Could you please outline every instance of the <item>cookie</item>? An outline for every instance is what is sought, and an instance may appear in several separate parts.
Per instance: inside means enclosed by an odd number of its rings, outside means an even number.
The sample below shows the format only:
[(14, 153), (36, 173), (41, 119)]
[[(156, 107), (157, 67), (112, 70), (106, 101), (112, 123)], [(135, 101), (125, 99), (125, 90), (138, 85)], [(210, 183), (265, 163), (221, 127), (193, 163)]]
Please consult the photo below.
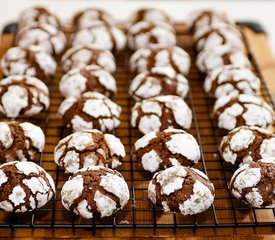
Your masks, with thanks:
[(121, 112), (121, 107), (113, 102), (108, 98), (102, 94), (95, 92), (87, 92), (78, 97), (71, 97), (67, 98), (62, 102), (58, 112), (59, 116), (62, 118), (63, 122), (67, 127), (71, 127), (75, 131), (80, 131), (90, 129), (96, 129), (100, 130), (104, 132), (114, 130), (120, 123), (119, 119)]
[(133, 127), (137, 127), (142, 134), (146, 134), (153, 131), (161, 131), (168, 128), (179, 128), (188, 129), (191, 127), (192, 119), (192, 112), (190, 109), (181, 97), (170, 95), (160, 96), (144, 100), (136, 103), (132, 109), (131, 124)]
[(49, 108), (50, 101), (49, 100), (49, 91), (46, 85), (40, 80), (34, 77), (27, 76), (23, 75), (15, 75), (5, 78), (0, 81), (0, 115), (5, 116), (11, 118), (15, 118), (21, 115), (28, 116), (32, 116), (37, 114)]
[(66, 38), (64, 33), (59, 29), (52, 25), (47, 24), (43, 23), (33, 23), (22, 28), (17, 32), (16, 37), (15, 43), (19, 46), (24, 48), (28, 47), (32, 45), (37, 45), (41, 47), (47, 52), (52, 55), (60, 55), (64, 50), (66, 46)]
[(129, 92), (130, 96), (135, 100), (138, 101), (162, 95), (175, 95), (180, 97), (185, 98), (189, 90), (189, 84), (186, 78), (182, 74), (178, 74), (174, 72), (171, 68), (161, 67), (155, 67), (148, 72), (144, 72), (137, 75), (132, 81), (130, 85)]
[(101, 67), (107, 71), (111, 73), (114, 73), (116, 69), (116, 66), (114, 57), (110, 51), (104, 49), (99, 47), (98, 45), (91, 44), (87, 44), (85, 45), (81, 45), (73, 47), (67, 50), (63, 56), (62, 57), (61, 61), (63, 70), (66, 72), (72, 69), (77, 68), (83, 68), (89, 65), (97, 65)]
[(255, 95), (260, 89), (261, 83), (259, 78), (248, 68), (242, 68), (228, 65), (223, 67), (215, 69), (209, 73), (205, 79), (204, 84), (204, 88), (205, 92), (209, 95), (209, 97), (215, 98), (219, 98), (223, 96), (230, 95), (235, 95), (244, 94)]
[(129, 27), (128, 32), (128, 47), (133, 50), (136, 50), (142, 48), (149, 47), (154, 44), (159, 44), (164, 47), (171, 47), (175, 45), (176, 45), (176, 37), (175, 32), (172, 26), (166, 23), (162, 22), (157, 22), (153, 23), (149, 22), (141, 21)]
[(87, 8), (83, 10), (78, 12), (74, 15), (72, 20), (72, 24), (75, 28), (76, 29), (81, 29), (88, 28), (93, 25), (94, 25), (95, 22), (103, 22), (111, 26), (116, 24), (116, 22), (112, 15), (104, 10), (96, 8)]
[(177, 129), (167, 129), (160, 132), (156, 131), (148, 133), (141, 138), (136, 141), (135, 145), (135, 155), (138, 161), (140, 161), (144, 170), (154, 172), (168, 168), (174, 166), (180, 165), (187, 166), (191, 166), (195, 164), (199, 161), (201, 155), (199, 145), (194, 137), (183, 130)]
[(121, 174), (114, 170), (98, 166), (83, 168), (72, 175), (62, 188), (61, 192), (62, 204), (67, 210), (71, 211), (80, 216), (89, 219), (99, 216), (101, 218), (110, 216), (120, 209), (123, 209), (129, 200), (129, 190), (126, 182)]
[(99, 23), (95, 23), (91, 26), (88, 28), (84, 28), (75, 33), (72, 38), (72, 45), (74, 46), (78, 45), (91, 44), (95, 44), (104, 49), (111, 50), (123, 50), (126, 46), (126, 37), (125, 35), (118, 27), (114, 26), (110, 26), (101, 22)]
[(199, 30), (195, 32), (194, 37), (193, 36), (196, 46), (197, 50), (200, 51), (214, 48), (220, 45), (228, 45), (235, 49), (240, 50), (244, 49), (244, 45), (241, 33), (240, 33), (236, 27), (232, 25), (221, 23), (213, 25), (208, 25), (200, 28)]
[(40, 79), (46, 79), (50, 78), (54, 76), (56, 71), (57, 65), (53, 57), (46, 52), (45, 52), (43, 48), (39, 46), (33, 45), (25, 48), (17, 47), (9, 48), (1, 60), (1, 65), (2, 71), (5, 76), (16, 75), (23, 75), (34, 76)]
[(245, 126), (241, 126), (233, 130), (226, 136), (224, 136), (221, 142), (220, 147), (221, 154), (223, 158), (226, 162), (230, 162), (232, 164), (242, 164), (259, 161), (258, 160), (275, 156), (275, 134), (262, 128)]
[(59, 142), (55, 148), (54, 155), (54, 160), (56, 164), (64, 168), (66, 172), (70, 173), (74, 173), (80, 169), (92, 166), (103, 166), (113, 168), (117, 168), (121, 163), (122, 158), (125, 157), (125, 150), (123, 145), (120, 140), (111, 134), (104, 134), (97, 130), (84, 130), (86, 131), (76, 132), (70, 135), (59, 141)]
[(19, 29), (32, 24), (35, 23), (37, 23), (48, 24), (60, 29), (61, 29), (62, 26), (60, 21), (58, 17), (47, 9), (43, 7), (39, 6), (34, 6), (36, 7), (31, 7), (27, 8), (20, 13), (18, 23), (18, 27)]
[(214, 48), (206, 50), (201, 51), (198, 55), (197, 57), (196, 64), (199, 70), (204, 73), (208, 73), (211, 71), (224, 66), (227, 65), (232, 65), (236, 67), (244, 68), (248, 68), (250, 67), (250, 63), (248, 58), (242, 51), (234, 49), (231, 46), (227, 45), (221, 45)]
[(214, 196), (215, 192), (214, 186), (209, 180), (207, 176), (202, 172), (196, 169), (182, 166), (174, 166), (161, 171), (155, 173), (152, 179), (149, 183), (148, 190), (148, 196), (151, 201), (155, 204), (160, 207), (166, 212), (179, 212), (184, 215), (191, 215), (196, 214), (202, 212), (206, 210), (210, 207), (214, 200)]
[(249, 164), (245, 164), (235, 171), (230, 183), (230, 189), (234, 197), (245, 202), (253, 207), (275, 208), (275, 157), (269, 158), (262, 159), (256, 162), (253, 162)]
[(38, 155), (43, 151), (45, 143), (45, 136), (41, 128), (31, 123), (27, 122), (22, 123), (14, 121), (12, 122), (0, 122), (0, 162), (4, 163), (5, 162), (16, 161), (16, 160), (20, 161), (35, 160)]
[(130, 61), (130, 67), (132, 72), (140, 73), (145, 71), (149, 71), (155, 67), (164, 67), (173, 69), (176, 73), (180, 73), (186, 76), (189, 72), (191, 64), (190, 56), (185, 50), (181, 48), (176, 46), (172, 47), (162, 47), (158, 45), (154, 45), (149, 48), (143, 48), (138, 50), (131, 56)]
[(215, 103), (213, 113), (214, 117), (217, 121), (219, 128), (229, 131), (235, 128), (243, 125), (252, 126), (256, 126), (266, 128), (273, 123), (274, 117), (274, 112), (271, 106), (264, 101), (260, 98), (254, 96), (243, 94), (236, 96), (224, 96), (218, 99)]
[(21, 212), (32, 211), (39, 208), (43, 207), (52, 198), (55, 193), (55, 185), (53, 180), (51, 176), (42, 168), (36, 164), (32, 162), (22, 162), (15, 161), (7, 163), (0, 165), (0, 209), (1, 209), (7, 212)]
[(114, 78), (111, 74), (100, 67), (96, 65), (90, 65), (80, 69), (79, 68), (73, 69), (66, 73), (61, 79), (59, 87), (61, 93), (65, 98), (72, 97), (77, 97), (85, 92), (89, 91), (93, 91), (101, 93), (108, 97), (112, 97), (117, 90), (116, 86), (116, 82)]

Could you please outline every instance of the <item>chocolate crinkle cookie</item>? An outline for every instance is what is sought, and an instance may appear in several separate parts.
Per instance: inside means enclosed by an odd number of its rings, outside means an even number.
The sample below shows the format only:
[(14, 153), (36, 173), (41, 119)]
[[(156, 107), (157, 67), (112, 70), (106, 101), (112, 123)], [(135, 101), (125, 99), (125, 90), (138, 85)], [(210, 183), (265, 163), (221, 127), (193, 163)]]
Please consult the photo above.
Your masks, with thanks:
[(39, 46), (33, 45), (25, 48), (19, 47), (14, 47), (9, 49), (1, 59), (1, 65), (2, 71), (5, 76), (16, 75), (23, 75), (34, 76), (40, 79), (46, 79), (55, 75), (57, 65), (53, 57), (46, 52), (45, 52), (43, 48)]
[(204, 89), (207, 94), (211, 97), (215, 98), (219, 98), (226, 95), (235, 95), (244, 94), (255, 95), (260, 89), (261, 84), (260, 80), (249, 68), (245, 68), (237, 67), (230, 65), (215, 69), (208, 74), (204, 82)]
[(45, 143), (45, 137), (43, 132), (40, 127), (28, 122), (21, 123), (13, 121), (14, 122), (0, 122), (0, 162), (8, 162), (17, 160), (22, 161), (33, 160), (43, 151)]
[(245, 126), (241, 126), (233, 130), (226, 136), (224, 136), (221, 142), (220, 147), (221, 154), (223, 158), (226, 162), (230, 162), (232, 164), (242, 164), (246, 163), (255, 162), (261, 159), (267, 158), (275, 156), (275, 134), (262, 128)]
[(202, 172), (196, 169), (182, 166), (174, 166), (161, 171), (157, 172), (149, 183), (148, 190), (148, 196), (151, 201), (155, 204), (160, 207), (166, 212), (179, 212), (184, 215), (191, 215), (196, 214), (202, 212), (206, 210), (210, 207), (214, 200), (214, 196), (215, 192), (214, 186), (209, 180), (207, 176)]
[(97, 65), (101, 67), (107, 71), (111, 73), (115, 73), (116, 67), (115, 60), (113, 54), (109, 51), (102, 48), (97, 45), (93, 44), (86, 44), (84, 45), (79, 45), (71, 48), (66, 51), (61, 60), (63, 69), (66, 72), (72, 69), (77, 68), (83, 68), (89, 65)]
[(46, 85), (40, 80), (34, 77), (27, 76), (23, 75), (13, 75), (1, 80), (0, 83), (0, 115), (6, 116), (10, 118), (15, 118), (19, 116), (19, 115), (30, 116), (36, 115), (44, 110), (48, 109), (50, 103), (49, 98), (49, 91)]
[(130, 49), (135, 50), (146, 47), (149, 47), (154, 44), (159, 44), (164, 47), (171, 47), (175, 45), (176, 45), (176, 35), (174, 30), (172, 26), (171, 25), (164, 22), (154, 22), (156, 23), (141, 21), (129, 27), (128, 32), (128, 45)]
[(271, 106), (266, 103), (265, 101), (258, 97), (253, 96), (244, 94), (241, 94), (237, 96), (224, 96), (218, 99), (215, 103), (213, 113), (214, 117), (217, 121), (219, 128), (229, 131), (237, 127), (244, 125), (251, 126), (255, 126), (259, 127), (266, 128), (273, 123), (274, 117), (274, 112)]
[(86, 131), (76, 132), (66, 137), (59, 142), (55, 148), (54, 155), (54, 160), (57, 165), (64, 167), (66, 172), (73, 173), (80, 169), (84, 167), (94, 166), (98, 165), (113, 168), (117, 168), (121, 163), (122, 158), (125, 157), (125, 150), (123, 145), (120, 140), (111, 134), (104, 134), (97, 130), (84, 130)]
[(43, 23), (33, 23), (22, 28), (17, 32), (16, 37), (15, 43), (19, 46), (24, 48), (28, 47), (32, 45), (37, 45), (41, 47), (47, 52), (52, 55), (60, 55), (64, 50), (66, 46), (66, 38), (64, 33), (59, 29), (52, 25), (47, 24)]
[(72, 37), (72, 45), (74, 46), (78, 45), (91, 44), (95, 44), (104, 49), (111, 50), (123, 50), (126, 46), (126, 37), (123, 31), (118, 28), (119, 27), (114, 26), (110, 26), (102, 22), (98, 22), (96, 23), (95, 23), (91, 26), (87, 28), (84, 28), (75, 33)]
[(176, 46), (170, 47), (163, 47), (159, 45), (154, 45), (147, 48), (143, 48), (138, 50), (131, 56), (130, 61), (130, 67), (132, 72), (141, 73), (146, 71), (150, 71), (152, 68), (157, 67), (163, 68), (163, 67), (172, 69), (170, 71), (174, 70), (176, 73), (180, 73), (186, 76), (189, 72), (191, 64), (190, 56), (185, 50), (181, 48)]
[(0, 209), (1, 209), (7, 212), (21, 212), (32, 211), (36, 209), (44, 206), (52, 198), (55, 193), (55, 185), (53, 180), (51, 176), (42, 168), (36, 164), (32, 162), (22, 162), (15, 161), (7, 163), (0, 165)]
[(90, 65), (83, 68), (79, 68), (73, 69), (66, 73), (61, 79), (60, 83), (59, 88), (62, 94), (65, 98), (70, 97), (77, 97), (85, 92), (89, 91), (93, 91), (101, 93), (108, 97), (112, 97), (117, 90), (116, 82), (113, 76), (108, 72), (103, 69), (99, 66), (95, 65)]
[(151, 172), (154, 172), (168, 168), (176, 165), (191, 166), (195, 164), (199, 161), (201, 155), (199, 145), (194, 137), (183, 130), (177, 129), (167, 129), (160, 132), (156, 131), (148, 133), (135, 142), (135, 155), (138, 161), (140, 161), (144, 169)]
[(178, 74), (169, 68), (163, 67), (153, 67), (150, 71), (141, 73), (136, 76), (132, 81), (129, 89), (129, 93), (132, 98), (137, 101), (154, 97), (162, 95), (175, 95), (180, 97), (185, 98), (189, 90), (189, 85), (188, 81), (182, 74)]
[(275, 206), (275, 157), (262, 159), (256, 162), (253, 162), (249, 164), (245, 164), (235, 171), (230, 183), (230, 189), (232, 193), (236, 198), (245, 202), (254, 207), (274, 208)]
[(102, 94), (95, 92), (87, 92), (79, 97), (70, 97), (64, 100), (61, 105), (58, 112), (59, 116), (63, 119), (64, 124), (68, 127), (71, 127), (74, 131), (78, 131), (90, 129), (96, 129), (100, 130), (104, 132), (111, 131), (115, 128), (121, 123), (119, 119), (121, 112), (121, 107)]
[(145, 134), (154, 131), (161, 131), (168, 128), (179, 128), (188, 129), (191, 127), (192, 119), (192, 112), (188, 106), (181, 97), (170, 95), (160, 96), (152, 98), (147, 99), (136, 103), (132, 109), (131, 124), (134, 127), (138, 127), (139, 131)]
[(121, 174), (114, 170), (98, 166), (83, 168), (72, 175), (62, 188), (61, 192), (62, 202), (63, 205), (67, 210), (72, 211), (76, 214), (88, 219), (98, 216), (102, 218), (110, 216), (118, 210), (124, 208), (129, 199), (129, 190), (126, 182)]
[(222, 67), (226, 65), (232, 65), (236, 67), (245, 68), (249, 68), (250, 66), (250, 62), (248, 58), (242, 51), (238, 50), (235, 49), (228, 45), (220, 45), (216, 47), (211, 49), (207, 49), (202, 51), (198, 54), (196, 64), (199, 70), (204, 73), (208, 73), (217, 68)]

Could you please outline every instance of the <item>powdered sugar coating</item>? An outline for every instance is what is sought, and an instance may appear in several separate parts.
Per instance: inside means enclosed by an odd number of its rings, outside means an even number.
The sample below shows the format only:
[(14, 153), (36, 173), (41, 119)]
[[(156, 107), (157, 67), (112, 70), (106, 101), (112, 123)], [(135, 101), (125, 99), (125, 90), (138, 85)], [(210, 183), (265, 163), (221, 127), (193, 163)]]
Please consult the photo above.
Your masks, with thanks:
[(187, 105), (182, 98), (177, 96), (167, 95), (165, 96), (160, 96), (144, 100), (135, 104), (132, 111), (131, 123), (133, 127), (138, 127), (141, 132), (145, 134), (154, 131), (159, 130), (163, 130), (169, 127), (189, 129), (191, 127), (192, 117), (192, 113), (190, 109)]
[(218, 99), (215, 103), (213, 113), (215, 118), (217, 119), (219, 128), (227, 130), (231, 130), (239, 126), (243, 125), (252, 126), (256, 126), (266, 128), (273, 122), (274, 116), (274, 112), (271, 106), (264, 101), (260, 98), (253, 96), (245, 94), (241, 94), (237, 96), (224, 96)]
[(11, 211), (20, 212), (32, 211), (34, 209), (43, 207), (53, 196), (55, 192), (55, 186), (52, 178), (44, 169), (32, 162), (19, 162), (15, 161), (4, 164), (0, 166), (0, 170), (4, 176), (5, 179), (8, 178), (8, 180), (0, 185), (0, 208), (6, 211), (11, 212)]
[(130, 49), (135, 50), (139, 49), (140, 48), (149, 47), (153, 44), (159, 44), (164, 47), (171, 47), (175, 45), (176, 45), (176, 38), (174, 30), (172, 26), (166, 23), (162, 22), (156, 22), (154, 23), (142, 21), (131, 26), (128, 30), (128, 45)]
[(46, 85), (41, 81), (37, 78), (23, 75), (14, 75), (1, 80), (0, 85), (0, 96), (1, 100), (0, 109), (0, 113), (8, 117), (13, 118), (17, 117), (20, 115), (31, 116), (39, 113), (44, 110), (48, 109), (49, 105), (49, 91)]

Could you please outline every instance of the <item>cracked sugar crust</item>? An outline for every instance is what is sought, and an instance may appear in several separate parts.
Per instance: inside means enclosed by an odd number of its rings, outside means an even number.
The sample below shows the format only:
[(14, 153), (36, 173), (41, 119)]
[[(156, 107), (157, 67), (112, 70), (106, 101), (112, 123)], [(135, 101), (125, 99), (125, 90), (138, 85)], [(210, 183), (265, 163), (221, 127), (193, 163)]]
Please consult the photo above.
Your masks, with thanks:
[(32, 24), (27, 26), (20, 29), (16, 35), (16, 45), (17, 45), (24, 48), (28, 47), (32, 45), (37, 45), (41, 47), (47, 52), (52, 55), (60, 55), (64, 50), (66, 46), (66, 38), (64, 33), (59, 29), (52, 25), (47, 24), (43, 23), (34, 23)]
[(169, 47), (164, 47), (157, 44), (147, 48), (142, 48), (133, 53), (130, 59), (130, 67), (132, 72), (141, 73), (147, 71), (149, 71), (156, 66), (159, 70), (165, 68), (169, 74), (175, 74), (174, 72), (183, 74), (184, 76), (188, 75), (190, 69), (191, 63), (190, 57), (188, 53), (183, 49), (179, 47), (175, 46)]
[(117, 138), (111, 134), (104, 134), (97, 130), (86, 130), (81, 132), (76, 132), (66, 137), (59, 142), (55, 148), (54, 155), (54, 160), (57, 165), (64, 167), (66, 172), (73, 173), (84, 167), (96, 166), (97, 165), (103, 166), (111, 168), (117, 168), (121, 163), (122, 158), (125, 157), (125, 151), (124, 147), (119, 138)]
[(8, 162), (17, 160), (20, 161), (35, 160), (42, 151), (43, 151), (45, 143), (45, 136), (41, 128), (33, 124), (27, 122), (23, 123), (12, 121), (14, 122), (0, 122), (0, 162), (5, 163), (3, 162)]
[(183, 130), (177, 129), (167, 129), (159, 133), (156, 131), (148, 133), (135, 142), (135, 155), (138, 161), (140, 161), (144, 169), (151, 172), (155, 172), (161, 170), (171, 167), (175, 165), (191, 166), (195, 164), (199, 161), (201, 155), (199, 145), (194, 137)]
[(273, 123), (274, 117), (274, 112), (271, 106), (264, 101), (260, 98), (254, 96), (243, 94), (236, 96), (224, 96), (218, 99), (215, 103), (213, 113), (215, 119), (217, 120), (219, 128), (229, 131), (237, 127), (244, 125), (251, 126), (255, 126), (263, 128), (266, 128)]
[(67, 50), (62, 57), (61, 61), (62, 63), (63, 70), (66, 72), (74, 68), (83, 68), (89, 65), (97, 65), (101, 67), (107, 71), (111, 73), (114, 73), (116, 69), (115, 59), (111, 52), (102, 48), (97, 45), (93, 44), (87, 44), (83, 45), (75, 46)]
[(249, 163), (253, 161), (255, 162), (259, 160), (259, 159), (273, 157), (275, 156), (275, 134), (262, 128), (245, 126), (241, 126), (233, 130), (226, 136), (224, 136), (221, 142), (220, 147), (221, 154), (223, 158), (226, 162), (230, 162), (232, 164), (242, 164)]
[(197, 57), (196, 64), (199, 70), (204, 73), (208, 73), (217, 68), (219, 68), (228, 65), (232, 65), (236, 67), (244, 68), (248, 68), (250, 67), (250, 63), (248, 58), (242, 51), (234, 49), (229, 45), (221, 45), (211, 49), (204, 50), (199, 53)]
[(76, 68), (71, 70), (64, 75), (61, 79), (59, 87), (60, 91), (65, 98), (72, 97), (78, 97), (85, 92), (89, 91), (93, 91), (101, 93), (108, 97), (112, 97), (117, 90), (115, 78), (111, 74), (100, 67), (96, 65), (90, 65), (80, 69)]
[(129, 190), (126, 182), (121, 174), (114, 170), (98, 166), (84, 168), (73, 174), (64, 185), (61, 191), (62, 203), (67, 210), (72, 211), (76, 214), (89, 219), (99, 215), (101, 218), (110, 216), (118, 210), (124, 208), (129, 199)]
[(132, 109), (131, 124), (134, 127), (138, 127), (139, 131), (145, 134), (154, 131), (161, 131), (168, 128), (179, 128), (188, 129), (191, 127), (192, 119), (192, 112), (183, 99), (177, 96), (167, 95), (165, 96), (160, 96), (152, 98), (147, 99), (136, 103)]
[(214, 200), (215, 191), (214, 186), (209, 180), (207, 176), (199, 170), (192, 168), (181, 166), (174, 166), (161, 171), (157, 172), (149, 183), (148, 190), (148, 196), (151, 201), (158, 206), (164, 209), (164, 211), (179, 212), (184, 215), (191, 215), (196, 214), (202, 212), (206, 210), (210, 207)]
[(34, 76), (40, 79), (45, 79), (51, 77), (55, 74), (57, 65), (53, 57), (46, 52), (44, 50), (42, 47), (33, 45), (25, 48), (19, 47), (14, 47), (9, 49), (1, 59), (1, 65), (2, 71), (5, 76), (16, 75), (23, 75)]
[(42, 168), (36, 164), (32, 162), (21, 162), (15, 161), (0, 165), (0, 209), (9, 212), (21, 212), (32, 211), (35, 209), (43, 207), (52, 198), (55, 193), (55, 187), (54, 182), (51, 176)]
[(62, 118), (63, 122), (67, 127), (71, 127), (75, 131), (80, 131), (90, 129), (97, 129), (103, 132), (110, 132), (120, 124), (119, 118), (121, 113), (121, 107), (102, 94), (95, 92), (87, 92), (78, 97), (70, 97), (64, 100), (61, 104), (58, 113), (61, 118)]
[(155, 44), (159, 44), (164, 47), (171, 47), (176, 45), (176, 38), (175, 31), (171, 25), (164, 22), (154, 22), (156, 23), (141, 21), (129, 27), (128, 32), (127, 39), (128, 37), (128, 45), (130, 49), (135, 50), (146, 47), (150, 47), (150, 46)]
[(129, 91), (130, 96), (135, 100), (138, 101), (162, 95), (175, 95), (180, 97), (185, 98), (189, 90), (189, 85), (187, 80), (182, 74), (178, 74), (173, 71), (169, 71), (172, 69), (168, 69), (159, 67), (154, 67), (148, 72), (140, 73), (132, 80)]
[(237, 198), (254, 207), (274, 208), (275, 206), (275, 157), (262, 159), (256, 162), (253, 162), (249, 164), (245, 164), (235, 171), (230, 183), (230, 189), (233, 195)]
[(229, 65), (214, 70), (209, 73), (206, 78), (204, 82), (204, 90), (210, 97), (217, 98), (228, 95), (235, 95), (244, 94), (255, 95), (259, 90), (261, 85), (260, 80), (250, 69), (246, 68), (242, 68)]
[(82, 29), (75, 33), (72, 37), (72, 45), (74, 46), (88, 44), (95, 44), (104, 49), (111, 50), (123, 50), (126, 46), (126, 37), (124, 33), (117, 27), (113, 26), (110, 26), (102, 22), (99, 22), (87, 28)]
[(14, 75), (1, 80), (0, 85), (0, 114), (6, 116), (10, 118), (15, 118), (22, 115), (27, 116), (32, 116), (37, 114), (49, 108), (49, 91), (46, 85), (41, 81), (37, 78), (23, 75)]

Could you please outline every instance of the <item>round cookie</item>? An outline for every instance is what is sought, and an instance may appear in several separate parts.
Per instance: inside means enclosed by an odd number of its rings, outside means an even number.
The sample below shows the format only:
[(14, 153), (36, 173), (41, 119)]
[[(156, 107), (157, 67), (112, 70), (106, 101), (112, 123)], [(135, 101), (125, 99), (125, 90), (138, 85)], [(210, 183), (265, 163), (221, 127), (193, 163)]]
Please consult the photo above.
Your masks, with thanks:
[(92, 166), (103, 166), (113, 168), (117, 168), (121, 163), (122, 158), (125, 157), (125, 150), (123, 145), (120, 140), (111, 134), (104, 134), (97, 130), (84, 130), (86, 131), (76, 132), (60, 140), (55, 148), (54, 155), (54, 160), (56, 164), (60, 166), (65, 168), (65, 172), (74, 173), (80, 169)]
[(47, 9), (43, 7), (39, 6), (34, 6), (36, 7), (30, 7), (22, 11), (19, 16), (18, 24), (19, 26), (18, 27), (19, 29), (32, 24), (34, 23), (38, 23), (47, 24), (54, 26), (57, 28), (61, 29), (62, 26), (60, 21), (56, 15), (51, 12)]
[(87, 8), (75, 14), (72, 20), (72, 25), (77, 29), (81, 29), (88, 28), (98, 22), (103, 22), (111, 26), (116, 24), (116, 22), (112, 15), (111, 14), (101, 9), (95, 8)]
[(91, 44), (95, 44), (104, 49), (111, 50), (123, 50), (126, 46), (126, 37), (124, 33), (117, 27), (113, 26), (110, 26), (101, 22), (102, 23), (94, 23), (94, 25), (87, 28), (82, 29), (75, 33), (72, 38), (72, 45), (74, 46), (78, 45)]
[(176, 37), (175, 32), (172, 26), (166, 23), (162, 22), (156, 22), (154, 23), (142, 21), (135, 24), (128, 28), (128, 45), (130, 49), (135, 50), (142, 48), (149, 47), (154, 44), (159, 44), (163, 47), (171, 47), (175, 45), (176, 45)]
[(71, 127), (75, 131), (80, 131), (90, 129), (97, 129), (103, 132), (110, 131), (114, 130), (120, 123), (119, 119), (121, 112), (121, 107), (102, 94), (95, 92), (87, 92), (78, 97), (70, 97), (65, 99), (62, 103), (59, 109), (58, 114), (62, 118), (63, 122), (67, 127)]
[(35, 160), (38, 155), (43, 151), (45, 143), (45, 136), (41, 128), (31, 123), (27, 122), (21, 123), (13, 121), (11, 122), (0, 122), (0, 162), (5, 163), (3, 162), (8, 162), (18, 160), (20, 161)]
[(40, 80), (34, 77), (27, 76), (23, 75), (14, 75), (3, 79), (0, 82), (0, 115), (6, 116), (10, 118), (15, 118), (21, 115), (28, 116), (32, 116), (37, 114), (49, 108), (50, 101), (49, 100), (49, 91), (46, 85)]
[(175, 72), (180, 73), (186, 76), (189, 72), (191, 64), (190, 56), (188, 54), (185, 50), (181, 48), (176, 46), (170, 47), (162, 47), (159, 45), (155, 45), (148, 48), (143, 48), (138, 50), (131, 56), (130, 61), (130, 67), (132, 72), (140, 73), (146, 71), (148, 71), (155, 67), (164, 67), (168, 68), (169, 67), (175, 71)]
[(81, 45), (73, 47), (67, 50), (63, 56), (62, 57), (61, 61), (63, 70), (66, 72), (72, 69), (77, 68), (83, 68), (89, 65), (97, 65), (101, 67), (107, 71), (111, 73), (114, 73), (116, 69), (116, 66), (114, 57), (110, 51), (101, 48), (97, 45), (91, 44), (87, 44), (85, 45)]
[(155, 173), (152, 179), (149, 183), (148, 190), (148, 196), (151, 201), (155, 204), (160, 207), (166, 212), (179, 212), (184, 215), (191, 215), (196, 214), (202, 212), (206, 210), (210, 207), (214, 200), (214, 196), (215, 192), (214, 186), (209, 180), (207, 176), (202, 172), (196, 169), (182, 166), (174, 166), (161, 171)]
[(230, 162), (232, 164), (244, 164), (258, 161), (258, 160), (275, 156), (275, 134), (262, 128), (245, 126), (241, 126), (233, 130), (226, 136), (224, 136), (221, 142), (220, 147), (221, 154), (223, 158), (226, 162)]
[(232, 65), (236, 67), (244, 68), (248, 68), (250, 67), (250, 63), (248, 58), (247, 57), (242, 51), (234, 49), (231, 46), (227, 45), (221, 45), (211, 49), (201, 51), (197, 57), (196, 64), (199, 70), (204, 73), (208, 73), (211, 71), (224, 66), (227, 65)]
[(135, 146), (135, 155), (138, 161), (140, 161), (143, 167), (146, 171), (154, 172), (168, 168), (174, 166), (180, 165), (187, 166), (191, 166), (195, 164), (199, 161), (201, 155), (199, 145), (194, 137), (183, 130), (175, 129), (167, 129), (161, 132), (156, 131), (148, 133), (141, 138), (136, 141)]
[(130, 95), (134, 100), (138, 101), (162, 95), (175, 95), (180, 97), (185, 98), (189, 90), (189, 84), (186, 78), (182, 74), (178, 74), (174, 72), (171, 68), (161, 67), (155, 67), (148, 72), (144, 72), (137, 75), (132, 81), (129, 90)]
[(241, 34), (235, 26), (222, 23), (221, 23), (213, 25), (209, 25), (202, 27), (197, 31), (195, 33), (193, 37), (196, 45), (197, 50), (200, 51), (214, 48), (220, 45), (228, 45), (235, 49), (242, 50), (244, 47), (243, 39)]
[(271, 106), (264, 101), (260, 98), (254, 96), (243, 94), (236, 96), (224, 96), (218, 99), (215, 103), (213, 113), (215, 119), (217, 120), (219, 128), (229, 131), (235, 128), (243, 125), (252, 126), (256, 126), (266, 128), (273, 123), (274, 116), (274, 112)]
[(168, 128), (179, 128), (188, 129), (191, 127), (192, 119), (192, 112), (188, 106), (181, 97), (170, 95), (160, 96), (144, 100), (135, 104), (132, 110), (131, 123), (132, 127), (138, 127), (139, 131), (145, 134), (154, 131), (161, 131)]
[(76, 214), (88, 219), (100, 216), (101, 218), (110, 216), (118, 210), (124, 208), (129, 199), (129, 190), (126, 182), (121, 174), (114, 170), (98, 166), (83, 168), (72, 175), (62, 188), (61, 192), (62, 204), (67, 210), (72, 211)]
[(253, 162), (249, 164), (245, 164), (235, 171), (230, 183), (230, 189), (232, 193), (236, 198), (245, 202), (254, 207), (274, 208), (275, 206), (275, 157), (262, 159), (256, 162)]
[(204, 84), (204, 89), (207, 94), (211, 97), (215, 98), (219, 98), (226, 95), (235, 95), (244, 94), (255, 95), (260, 89), (261, 83), (259, 78), (248, 68), (242, 68), (228, 65), (223, 67), (215, 69), (209, 73), (205, 79)]
[(59, 87), (61, 93), (65, 98), (72, 97), (77, 97), (85, 92), (89, 91), (93, 91), (101, 93), (109, 97), (113, 96), (117, 90), (116, 86), (116, 82), (114, 78), (111, 74), (100, 67), (96, 65), (90, 65), (80, 69), (79, 68), (73, 69), (68, 72), (62, 77), (60, 82)]
[(34, 76), (40, 79), (46, 79), (55, 75), (57, 65), (53, 57), (46, 52), (45, 52), (43, 48), (39, 46), (33, 45), (25, 48), (17, 47), (9, 48), (1, 60), (1, 65), (2, 71), (5, 76), (16, 75), (23, 75)]
[(52, 198), (55, 193), (55, 185), (53, 180), (51, 176), (42, 168), (36, 164), (32, 162), (22, 162), (15, 161), (0, 165), (0, 209), (1, 209), (7, 212), (21, 212), (32, 211), (39, 208), (43, 207)]
[(55, 27), (55, 26), (43, 23), (34, 23), (32, 24), (22, 28), (17, 32), (15, 41), (17, 45), (24, 48), (28, 47), (32, 45), (36, 45), (40, 46), (47, 52), (52, 55), (59, 55), (62, 53), (66, 46), (66, 39), (65, 35), (62, 31)]

